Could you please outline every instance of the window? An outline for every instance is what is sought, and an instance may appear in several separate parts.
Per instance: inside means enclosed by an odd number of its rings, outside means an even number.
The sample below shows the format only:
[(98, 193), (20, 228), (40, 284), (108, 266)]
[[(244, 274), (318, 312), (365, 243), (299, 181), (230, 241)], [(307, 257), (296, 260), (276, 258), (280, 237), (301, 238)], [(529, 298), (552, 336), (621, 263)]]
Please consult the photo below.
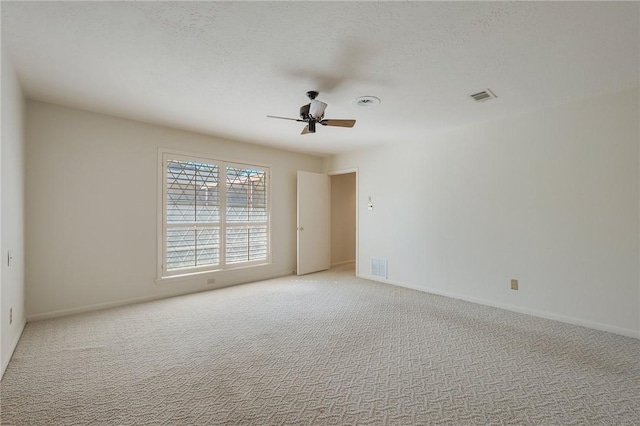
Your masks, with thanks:
[(268, 182), (269, 168), (193, 157), (164, 152), (162, 158), (162, 243), (161, 276), (165, 277), (269, 263), (269, 225)]

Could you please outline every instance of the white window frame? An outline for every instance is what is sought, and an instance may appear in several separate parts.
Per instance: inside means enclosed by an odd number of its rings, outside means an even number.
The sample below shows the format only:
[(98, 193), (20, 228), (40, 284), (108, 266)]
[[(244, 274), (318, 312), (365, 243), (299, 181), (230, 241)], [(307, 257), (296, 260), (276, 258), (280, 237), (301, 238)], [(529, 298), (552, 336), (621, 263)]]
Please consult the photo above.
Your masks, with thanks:
[[(271, 169), (268, 165), (216, 159), (198, 154), (160, 148), (158, 152), (158, 239), (157, 276), (158, 280), (163, 280), (236, 269), (241, 269), (271, 264)], [(219, 264), (180, 269), (172, 271), (165, 271), (167, 248), (167, 182), (166, 173), (168, 160), (191, 161), (209, 164), (218, 166), (220, 180), (226, 179), (226, 170), (228, 166), (240, 168), (255, 168), (266, 172), (267, 210), (267, 218), (265, 222), (259, 222), (266, 225), (267, 231), (267, 252), (266, 259), (228, 264), (226, 262), (226, 206), (227, 196), (226, 185), (221, 185), (221, 191), (219, 195), (220, 222), (219, 231), (220, 235)], [(230, 226), (238, 226), (255, 223), (256, 222), (230, 222)]]

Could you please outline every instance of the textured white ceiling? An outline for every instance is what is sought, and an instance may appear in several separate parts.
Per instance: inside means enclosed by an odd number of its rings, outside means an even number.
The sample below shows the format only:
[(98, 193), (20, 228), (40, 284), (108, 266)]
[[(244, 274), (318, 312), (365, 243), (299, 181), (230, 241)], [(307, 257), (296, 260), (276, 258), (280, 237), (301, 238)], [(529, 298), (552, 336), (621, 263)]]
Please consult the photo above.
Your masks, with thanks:
[[(429, 132), (498, 118), (530, 110), (639, 86), (640, 3), (628, 2), (262, 2), (1, 2), (3, 42), (9, 49), (20, 80), (29, 98), (260, 144), (313, 153), (337, 153), (383, 143), (408, 140), (424, 140)], [(301, 136), (302, 123), (266, 118), (266, 114), (297, 117), (299, 107), (308, 102), (304, 92), (315, 89), (322, 91), (318, 98), (329, 104), (325, 118), (356, 118), (354, 129), (319, 127), (317, 133)], [(378, 96), (383, 102), (374, 109), (352, 107), (351, 100), (362, 95)], [(467, 95), (488, 88), (499, 98), (487, 103), (474, 103)]]

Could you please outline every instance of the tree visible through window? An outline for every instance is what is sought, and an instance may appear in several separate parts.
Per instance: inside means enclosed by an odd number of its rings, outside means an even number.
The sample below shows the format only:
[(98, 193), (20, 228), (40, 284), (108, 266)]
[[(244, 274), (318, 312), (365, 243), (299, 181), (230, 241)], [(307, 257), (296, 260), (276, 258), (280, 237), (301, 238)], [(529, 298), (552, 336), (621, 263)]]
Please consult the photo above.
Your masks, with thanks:
[(246, 266), (268, 262), (269, 252), (268, 168), (193, 158), (165, 153), (163, 157), (164, 176), (163, 187), (163, 243), (162, 276), (186, 274), (196, 272)]

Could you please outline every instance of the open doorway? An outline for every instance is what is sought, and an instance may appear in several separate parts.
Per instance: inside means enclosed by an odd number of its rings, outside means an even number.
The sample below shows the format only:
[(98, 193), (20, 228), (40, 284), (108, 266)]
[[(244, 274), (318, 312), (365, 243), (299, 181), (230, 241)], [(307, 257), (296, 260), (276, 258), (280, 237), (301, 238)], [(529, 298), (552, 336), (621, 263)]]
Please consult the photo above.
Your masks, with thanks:
[(338, 173), (330, 175), (331, 187), (331, 210), (330, 214), (331, 218), (331, 267), (334, 268), (338, 267), (352, 270), (355, 275), (355, 264), (357, 257), (357, 246), (356, 242), (357, 226), (356, 211), (357, 197), (357, 176), (356, 172), (347, 172), (345, 173)]

